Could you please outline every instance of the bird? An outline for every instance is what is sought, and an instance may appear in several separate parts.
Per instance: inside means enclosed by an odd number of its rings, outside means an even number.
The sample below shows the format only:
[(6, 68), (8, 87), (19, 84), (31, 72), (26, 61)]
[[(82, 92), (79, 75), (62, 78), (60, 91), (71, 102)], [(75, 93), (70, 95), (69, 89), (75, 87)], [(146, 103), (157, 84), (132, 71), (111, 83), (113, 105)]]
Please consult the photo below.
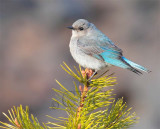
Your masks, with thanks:
[(97, 72), (98, 71), (111, 66), (116, 66), (122, 68), (127, 69), (139, 75), (143, 74), (142, 73), (141, 71), (147, 72), (147, 73), (151, 72), (151, 71), (144, 67), (131, 61), (123, 56), (123, 51), (119, 48), (103, 33), (98, 29), (96, 27), (93, 23), (91, 23), (87, 20), (83, 19), (79, 19), (73, 23), (72, 26), (68, 26), (67, 28), (72, 30), (72, 34), (69, 45), (70, 51), (71, 54), (74, 60), (81, 66), (85, 68), (91, 69), (95, 71), (93, 75), (94, 76)]

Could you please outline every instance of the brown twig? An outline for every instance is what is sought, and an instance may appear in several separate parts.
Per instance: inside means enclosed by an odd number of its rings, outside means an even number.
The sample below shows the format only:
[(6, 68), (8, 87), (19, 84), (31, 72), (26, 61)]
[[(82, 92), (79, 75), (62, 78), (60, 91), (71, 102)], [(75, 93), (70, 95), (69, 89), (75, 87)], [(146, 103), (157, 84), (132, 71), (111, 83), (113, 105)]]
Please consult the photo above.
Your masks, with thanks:
[[(80, 113), (84, 105), (84, 103), (88, 90), (89, 85), (87, 82), (87, 84), (83, 86), (83, 89), (82, 88), (81, 84), (80, 86), (79, 84), (79, 89), (81, 93), (81, 97), (80, 104), (78, 108), (77, 115), (77, 121), (79, 119), (80, 115)], [(87, 69), (87, 67), (84, 72), (84, 70), (82, 71), (81, 72), (84, 78), (85, 77), (88, 79), (92, 76), (93, 72), (91, 69)], [(79, 122), (78, 126), (78, 129), (81, 129), (81, 124)]]
[(14, 121), (16, 125), (19, 129), (21, 128), (21, 127), (16, 117)]

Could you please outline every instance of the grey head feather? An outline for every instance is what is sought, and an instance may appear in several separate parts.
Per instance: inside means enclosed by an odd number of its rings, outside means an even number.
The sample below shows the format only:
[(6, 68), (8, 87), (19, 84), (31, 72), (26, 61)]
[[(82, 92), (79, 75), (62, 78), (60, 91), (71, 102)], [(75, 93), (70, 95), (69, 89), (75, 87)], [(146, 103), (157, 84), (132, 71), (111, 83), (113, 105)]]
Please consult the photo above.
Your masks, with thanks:
[(90, 27), (90, 23), (86, 20), (84, 19), (81, 19), (77, 20), (77, 21), (73, 23), (72, 27), (77, 30), (80, 30), (80, 27), (83, 27), (81, 28), (86, 29)]

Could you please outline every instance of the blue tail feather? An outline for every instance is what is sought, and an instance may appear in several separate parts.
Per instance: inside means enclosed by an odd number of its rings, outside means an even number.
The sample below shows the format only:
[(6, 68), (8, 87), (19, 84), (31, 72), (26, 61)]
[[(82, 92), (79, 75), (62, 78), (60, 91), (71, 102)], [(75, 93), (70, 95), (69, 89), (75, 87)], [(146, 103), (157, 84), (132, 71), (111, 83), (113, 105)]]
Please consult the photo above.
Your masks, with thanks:
[(137, 70), (141, 70), (145, 72), (149, 72), (147, 73), (151, 72), (151, 71), (144, 67), (133, 62), (124, 57), (122, 57), (124, 61), (125, 61), (134, 68), (139, 69)]
[(138, 70), (141, 70), (145, 72), (149, 72), (147, 73), (151, 72), (146, 68), (135, 63), (116, 53), (114, 52), (116, 51), (109, 50), (111, 51), (106, 51), (100, 54), (104, 60), (106, 62), (112, 65), (120, 67), (126, 69), (128, 69), (133, 72), (137, 74), (141, 74), (143, 73)]

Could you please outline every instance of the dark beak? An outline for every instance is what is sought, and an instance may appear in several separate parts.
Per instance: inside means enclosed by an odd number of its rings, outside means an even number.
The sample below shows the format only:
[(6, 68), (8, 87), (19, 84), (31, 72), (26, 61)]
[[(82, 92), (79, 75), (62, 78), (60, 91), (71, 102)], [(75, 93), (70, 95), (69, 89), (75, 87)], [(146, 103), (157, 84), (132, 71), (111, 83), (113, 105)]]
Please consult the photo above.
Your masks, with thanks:
[(74, 30), (75, 29), (71, 26), (69, 26), (66, 28)]

